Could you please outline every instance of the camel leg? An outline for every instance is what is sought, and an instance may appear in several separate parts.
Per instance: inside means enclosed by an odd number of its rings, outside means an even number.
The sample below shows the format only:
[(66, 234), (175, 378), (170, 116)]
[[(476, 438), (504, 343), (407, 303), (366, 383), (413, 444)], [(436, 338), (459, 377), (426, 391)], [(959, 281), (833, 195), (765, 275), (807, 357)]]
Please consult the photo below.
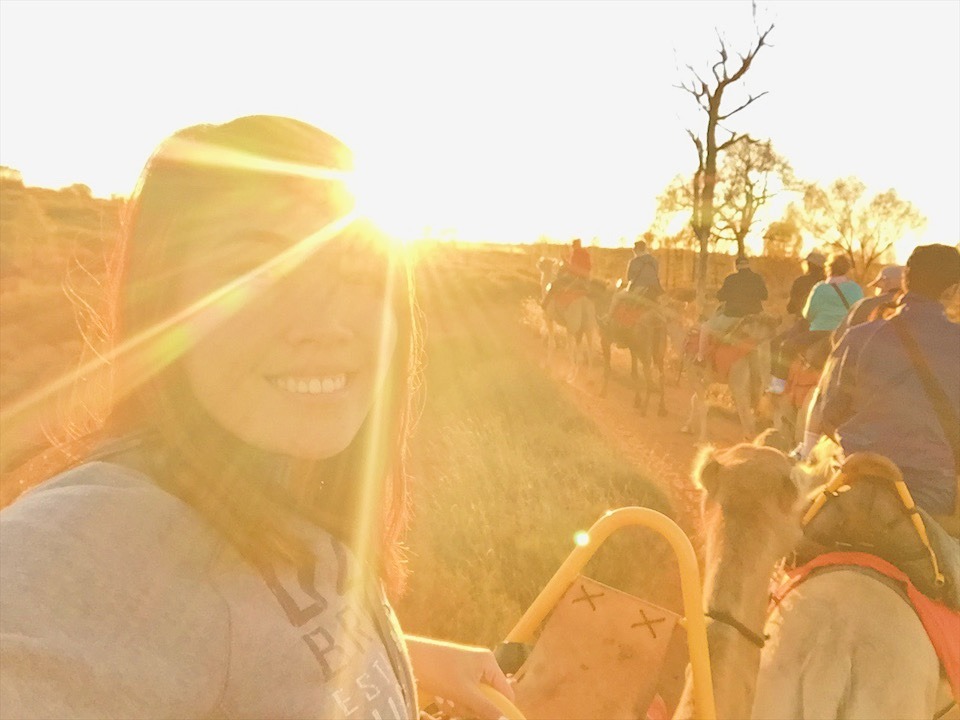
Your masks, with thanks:
[(578, 354), (580, 338), (576, 335), (572, 335), (570, 338), (570, 345), (568, 357), (570, 365), (570, 370), (567, 377), (568, 382), (574, 382), (578, 376), (579, 372)]
[(600, 342), (603, 355), (603, 371), (600, 391), (599, 394), (602, 398), (606, 396), (611, 370), (611, 339), (604, 334), (601, 334)]
[(752, 375), (749, 358), (744, 358), (737, 361), (730, 370), (729, 385), (744, 434), (745, 439), (752, 439), (756, 434), (756, 425), (751, 402), (752, 391), (751, 386)]
[(631, 380), (634, 391), (633, 407), (638, 409), (641, 408), (642, 399), (641, 394), (640, 378), (638, 368), (638, 364), (637, 349), (632, 342), (629, 347), (631, 366)]
[(556, 340), (552, 326), (548, 323), (547, 327), (546, 346), (546, 353), (544, 363), (545, 366), (550, 366), (553, 356)]
[(773, 403), (773, 427), (786, 439), (794, 438), (796, 431), (796, 418), (791, 419), (793, 412), (792, 404), (790, 400), (791, 399), (782, 394), (774, 396)]
[(665, 402), (664, 360), (663, 356), (661, 353), (657, 359), (658, 382), (659, 396), (658, 417), (665, 417), (668, 413)]
[(645, 356), (642, 358), (643, 378), (643, 387), (644, 395), (642, 403), (641, 412), (644, 416), (646, 415), (653, 386), (652, 365), (651, 357)]
[(584, 333), (584, 360), (585, 366), (589, 368), (591, 365), (591, 359), (590, 355), (595, 344), (595, 339), (599, 339), (599, 325), (596, 313), (596, 309), (592, 300), (587, 299), (584, 314), (584, 323), (583, 327)]
[(657, 391), (659, 395), (658, 416), (663, 417), (667, 415), (665, 402), (664, 377), (665, 358), (667, 339), (666, 328), (654, 328), (650, 338), (650, 352), (651, 374), (655, 368), (657, 375), (657, 386), (652, 385), (652, 375), (647, 387), (649, 391)]
[(696, 377), (696, 373), (691, 371), (690, 375), (694, 380), (693, 392), (690, 401), (690, 411), (687, 421), (681, 428), (682, 433), (694, 434), (694, 427), (697, 427), (698, 442), (703, 443), (707, 442), (707, 417), (706, 390), (708, 386), (705, 380)]

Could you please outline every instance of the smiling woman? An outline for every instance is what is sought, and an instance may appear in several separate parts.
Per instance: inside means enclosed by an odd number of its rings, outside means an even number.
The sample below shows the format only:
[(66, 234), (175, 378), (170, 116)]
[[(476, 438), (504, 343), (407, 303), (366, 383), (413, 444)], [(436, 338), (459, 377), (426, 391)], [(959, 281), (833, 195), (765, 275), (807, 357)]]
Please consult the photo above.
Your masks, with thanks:
[(398, 592), (404, 579), (400, 545), (408, 511), (404, 451), (418, 353), (408, 268), (396, 244), (359, 215), (344, 181), (351, 169), (351, 152), (336, 139), (309, 125), (286, 118), (253, 115), (226, 124), (188, 127), (163, 143), (150, 158), (132, 199), (113, 279), (113, 403), (102, 423), (74, 440), (85, 453), (69, 469), (40, 483), (0, 514), (0, 701), (9, 717), (415, 717), (414, 670), (422, 690), (449, 698), (464, 712), (489, 719), (500, 714), (478, 689), (481, 680), (511, 694), (489, 651), (401, 636), (384, 590)]

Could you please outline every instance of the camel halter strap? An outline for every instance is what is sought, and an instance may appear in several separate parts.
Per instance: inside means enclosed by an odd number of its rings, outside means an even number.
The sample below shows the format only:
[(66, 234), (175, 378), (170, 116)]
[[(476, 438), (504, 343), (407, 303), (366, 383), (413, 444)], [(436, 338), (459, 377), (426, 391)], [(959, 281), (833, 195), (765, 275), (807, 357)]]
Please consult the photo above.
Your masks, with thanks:
[(763, 648), (767, 639), (769, 639), (769, 635), (762, 635), (755, 632), (750, 629), (727, 612), (710, 609), (704, 614), (709, 618), (733, 628), (738, 631), (741, 636), (759, 648)]

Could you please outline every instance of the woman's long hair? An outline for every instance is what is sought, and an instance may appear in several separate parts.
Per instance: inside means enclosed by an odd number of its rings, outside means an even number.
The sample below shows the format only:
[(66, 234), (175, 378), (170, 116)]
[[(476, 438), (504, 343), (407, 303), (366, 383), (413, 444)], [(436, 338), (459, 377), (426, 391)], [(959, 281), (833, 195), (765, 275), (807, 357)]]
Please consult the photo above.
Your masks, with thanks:
[[(198, 232), (241, 212), (252, 202), (269, 215), (274, 200), (278, 214), (291, 198), (317, 209), (318, 225), (335, 225), (354, 212), (349, 183), (352, 155), (338, 140), (307, 124), (281, 117), (250, 116), (222, 125), (199, 125), (179, 132), (161, 144), (147, 163), (128, 206), (122, 234), (106, 285), (113, 291), (101, 326), (109, 329), (111, 394), (102, 424), (78, 432), (75, 420), (71, 439), (61, 446), (68, 461), (112, 440), (137, 438), (139, 460), (157, 484), (186, 501), (251, 561), (259, 564), (283, 561), (298, 564), (309, 561), (310, 552), (291, 520), (298, 516), (327, 528), (382, 572), (392, 590), (399, 591), (405, 574), (400, 542), (408, 517), (407, 475), (404, 460), (418, 370), (419, 344), (410, 270), (402, 253), (390, 248), (385, 280), (399, 333), (387, 376), (368, 416), (349, 446), (333, 458), (313, 461), (269, 453), (241, 441), (213, 420), (191, 393), (179, 360), (197, 338), (190, 309), (176, 306), (173, 289), (182, 271), (187, 243), (197, 243)], [(222, 299), (229, 307), (256, 301), (241, 281)], [(32, 472), (50, 477), (51, 465), (41, 462)], [(107, 388), (97, 388), (102, 404)], [(91, 383), (88, 373), (77, 382)], [(358, 219), (353, 227), (369, 227)]]

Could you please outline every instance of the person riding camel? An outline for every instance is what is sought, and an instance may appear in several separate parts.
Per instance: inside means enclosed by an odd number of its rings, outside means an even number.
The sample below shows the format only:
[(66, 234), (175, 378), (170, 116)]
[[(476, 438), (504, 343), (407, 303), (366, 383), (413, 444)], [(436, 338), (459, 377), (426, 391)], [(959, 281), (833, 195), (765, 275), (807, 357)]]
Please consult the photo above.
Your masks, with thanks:
[(783, 346), (806, 332), (809, 326), (802, 314), (808, 296), (815, 285), (825, 279), (824, 268), (826, 257), (818, 251), (813, 250), (804, 259), (804, 273), (796, 278), (792, 283), (786, 310), (787, 314), (793, 317), (793, 323), (782, 333), (773, 338), (771, 342), (772, 382), (768, 392), (779, 395), (783, 390), (778, 379), (788, 377), (790, 360), (784, 356)]
[(741, 255), (736, 258), (735, 263), (736, 271), (726, 277), (716, 296), (721, 302), (716, 313), (700, 326), (697, 355), (695, 361), (698, 365), (703, 363), (711, 336), (720, 337), (729, 331), (746, 316), (762, 312), (762, 302), (768, 298), (768, 290), (762, 277), (751, 270), (749, 259)]
[[(608, 317), (613, 318), (617, 306), (624, 300), (629, 299), (641, 303), (651, 304), (656, 302), (658, 297), (664, 292), (659, 279), (659, 268), (657, 260), (648, 250), (648, 246), (646, 240), (637, 240), (634, 245), (634, 255), (629, 262), (626, 269), (626, 286), (618, 290), (614, 295), (611, 301)], [(652, 236), (647, 232), (644, 237), (648, 239)]]
[(566, 264), (568, 271), (578, 278), (589, 279), (591, 274), (592, 266), (590, 253), (587, 249), (582, 247), (582, 243), (580, 239), (574, 239), (571, 244), (571, 251)]
[(664, 292), (659, 279), (659, 268), (657, 260), (648, 250), (648, 244), (646, 240), (651, 238), (651, 233), (646, 233), (643, 240), (638, 240), (634, 245), (634, 256), (628, 264), (626, 274), (628, 285), (628, 291), (640, 294), (649, 299), (654, 300)]
[[(787, 372), (793, 359), (802, 352), (807, 352), (811, 366), (820, 367), (829, 349), (829, 337), (849, 311), (852, 304), (863, 297), (863, 291), (856, 282), (846, 276), (852, 266), (846, 255), (831, 253), (826, 262), (826, 279), (815, 284), (810, 292), (802, 309), (802, 317), (810, 324), (807, 330), (790, 335), (780, 345), (778, 356), (779, 360), (772, 369), (773, 373), (768, 391), (773, 394), (780, 394), (785, 390)], [(816, 344), (823, 343), (819, 357), (810, 358)]]
[(810, 292), (817, 283), (825, 279), (824, 266), (826, 262), (826, 258), (820, 251), (813, 250), (804, 258), (805, 272), (793, 281), (786, 310), (788, 314), (795, 316), (797, 321), (803, 321), (802, 311)]
[(946, 533), (960, 534), (957, 479), (960, 468), (960, 367), (960, 326), (947, 318), (940, 297), (960, 280), (960, 252), (954, 247), (937, 244), (917, 247), (910, 256), (903, 275), (903, 295), (893, 316), (857, 325), (848, 329), (828, 358), (819, 387), (819, 427), (806, 426), (809, 434), (833, 436), (847, 456), (859, 451), (877, 451), (895, 463), (902, 473), (904, 482), (921, 513), (941, 561), (955, 605), (960, 598), (960, 541)]
[(571, 251), (559, 269), (556, 279), (551, 283), (541, 304), (546, 307), (554, 292), (559, 289), (566, 289), (579, 282), (586, 285), (590, 278), (592, 266), (591, 257), (589, 251), (582, 247), (582, 241), (578, 238), (571, 241)]
[(866, 286), (875, 288), (875, 295), (871, 297), (865, 297), (853, 304), (845, 318), (833, 332), (830, 340), (834, 346), (839, 342), (845, 332), (851, 327), (873, 319), (877, 319), (878, 313), (895, 308), (900, 295), (904, 270), (904, 266), (892, 265), (881, 270), (873, 281)]

